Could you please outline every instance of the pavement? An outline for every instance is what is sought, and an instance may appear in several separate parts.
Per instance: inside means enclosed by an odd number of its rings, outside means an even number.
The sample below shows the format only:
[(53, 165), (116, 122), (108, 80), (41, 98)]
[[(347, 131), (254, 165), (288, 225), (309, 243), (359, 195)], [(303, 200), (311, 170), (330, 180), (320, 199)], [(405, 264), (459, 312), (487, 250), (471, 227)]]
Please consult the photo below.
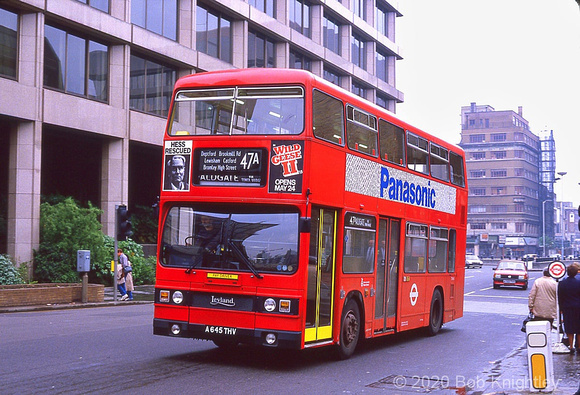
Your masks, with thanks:
[(154, 285), (143, 285), (139, 286), (134, 286), (135, 290), (133, 292), (134, 297), (133, 301), (122, 301), (120, 296), (117, 292), (117, 298), (116, 302), (113, 287), (105, 287), (104, 294), (104, 298), (103, 302), (87, 302), (89, 303), (76, 302), (60, 304), (52, 304), (25, 306), (0, 307), (0, 313), (26, 312), (37, 311), (86, 308), (138, 304), (151, 304), (154, 300)]
[[(467, 381), (462, 388), (456, 388), (453, 392), (459, 394), (472, 395), (526, 394), (549, 393), (544, 391), (530, 391), (531, 388), (528, 369), (528, 352), (525, 342), (517, 348), (500, 360), (495, 361), (492, 368), (476, 378)], [(97, 307), (118, 306), (137, 304), (152, 304), (154, 297), (154, 285), (135, 286), (134, 301), (121, 301), (118, 294), (115, 302), (113, 287), (105, 287), (104, 302), (92, 303), (80, 303), (58, 304), (35, 306), (21, 306), (5, 308), (0, 308), (0, 313), (9, 313)], [(552, 394), (563, 395), (573, 395), (579, 390), (580, 380), (580, 353), (572, 354), (568, 353), (551, 353), (554, 377)], [(554, 331), (552, 335), (553, 350), (557, 350), (561, 337)], [(543, 269), (543, 267), (533, 267), (534, 271)], [(444, 393), (449, 394), (449, 390)]]

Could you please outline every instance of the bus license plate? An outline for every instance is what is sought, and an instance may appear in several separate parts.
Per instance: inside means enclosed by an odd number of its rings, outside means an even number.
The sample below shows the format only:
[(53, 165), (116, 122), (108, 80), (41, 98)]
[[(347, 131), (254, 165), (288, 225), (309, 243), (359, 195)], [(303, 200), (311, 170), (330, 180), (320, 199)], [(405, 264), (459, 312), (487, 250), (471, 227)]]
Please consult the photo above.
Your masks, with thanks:
[(233, 336), (236, 335), (237, 329), (237, 328), (228, 327), (220, 326), (214, 326), (206, 325), (205, 328), (205, 333), (210, 334), (216, 334)]

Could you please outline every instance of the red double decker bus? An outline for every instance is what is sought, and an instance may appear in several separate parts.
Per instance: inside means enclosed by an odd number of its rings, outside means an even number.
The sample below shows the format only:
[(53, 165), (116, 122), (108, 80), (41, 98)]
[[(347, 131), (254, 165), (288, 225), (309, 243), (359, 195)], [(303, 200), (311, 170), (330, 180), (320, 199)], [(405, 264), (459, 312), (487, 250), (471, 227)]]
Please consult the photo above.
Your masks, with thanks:
[(220, 347), (244, 343), (297, 349), (335, 344), (342, 358), (351, 356), (359, 340), (423, 327), (435, 335), (444, 323), (463, 316), (464, 265), (466, 238), (467, 196), (463, 150), (397, 119), (390, 113), (318, 77), (302, 70), (250, 69), (201, 73), (182, 78), (176, 83), (164, 140), (164, 177), (160, 199), (160, 223), (154, 321), (154, 334), (212, 340)]

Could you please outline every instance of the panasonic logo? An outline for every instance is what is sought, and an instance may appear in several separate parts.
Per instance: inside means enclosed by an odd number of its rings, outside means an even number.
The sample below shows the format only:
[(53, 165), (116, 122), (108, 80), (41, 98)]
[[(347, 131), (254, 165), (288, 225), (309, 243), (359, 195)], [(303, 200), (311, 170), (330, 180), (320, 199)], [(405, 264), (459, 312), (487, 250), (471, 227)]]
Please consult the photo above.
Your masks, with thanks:
[(381, 197), (385, 198), (388, 197), (388, 199), (427, 208), (435, 208), (437, 195), (435, 190), (431, 186), (431, 182), (427, 180), (427, 183), (423, 185), (396, 178), (391, 176), (387, 167), (381, 167)]

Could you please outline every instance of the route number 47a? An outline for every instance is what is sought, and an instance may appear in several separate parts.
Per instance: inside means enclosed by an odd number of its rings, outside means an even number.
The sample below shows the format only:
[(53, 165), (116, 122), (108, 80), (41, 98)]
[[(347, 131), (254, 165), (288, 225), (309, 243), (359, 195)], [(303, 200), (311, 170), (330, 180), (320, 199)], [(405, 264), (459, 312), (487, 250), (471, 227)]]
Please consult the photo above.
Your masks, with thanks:
[(258, 153), (259, 152), (246, 152), (243, 157), (240, 163), (240, 164), (244, 170), (248, 170), (252, 168), (259, 167), (260, 165), (260, 159)]

